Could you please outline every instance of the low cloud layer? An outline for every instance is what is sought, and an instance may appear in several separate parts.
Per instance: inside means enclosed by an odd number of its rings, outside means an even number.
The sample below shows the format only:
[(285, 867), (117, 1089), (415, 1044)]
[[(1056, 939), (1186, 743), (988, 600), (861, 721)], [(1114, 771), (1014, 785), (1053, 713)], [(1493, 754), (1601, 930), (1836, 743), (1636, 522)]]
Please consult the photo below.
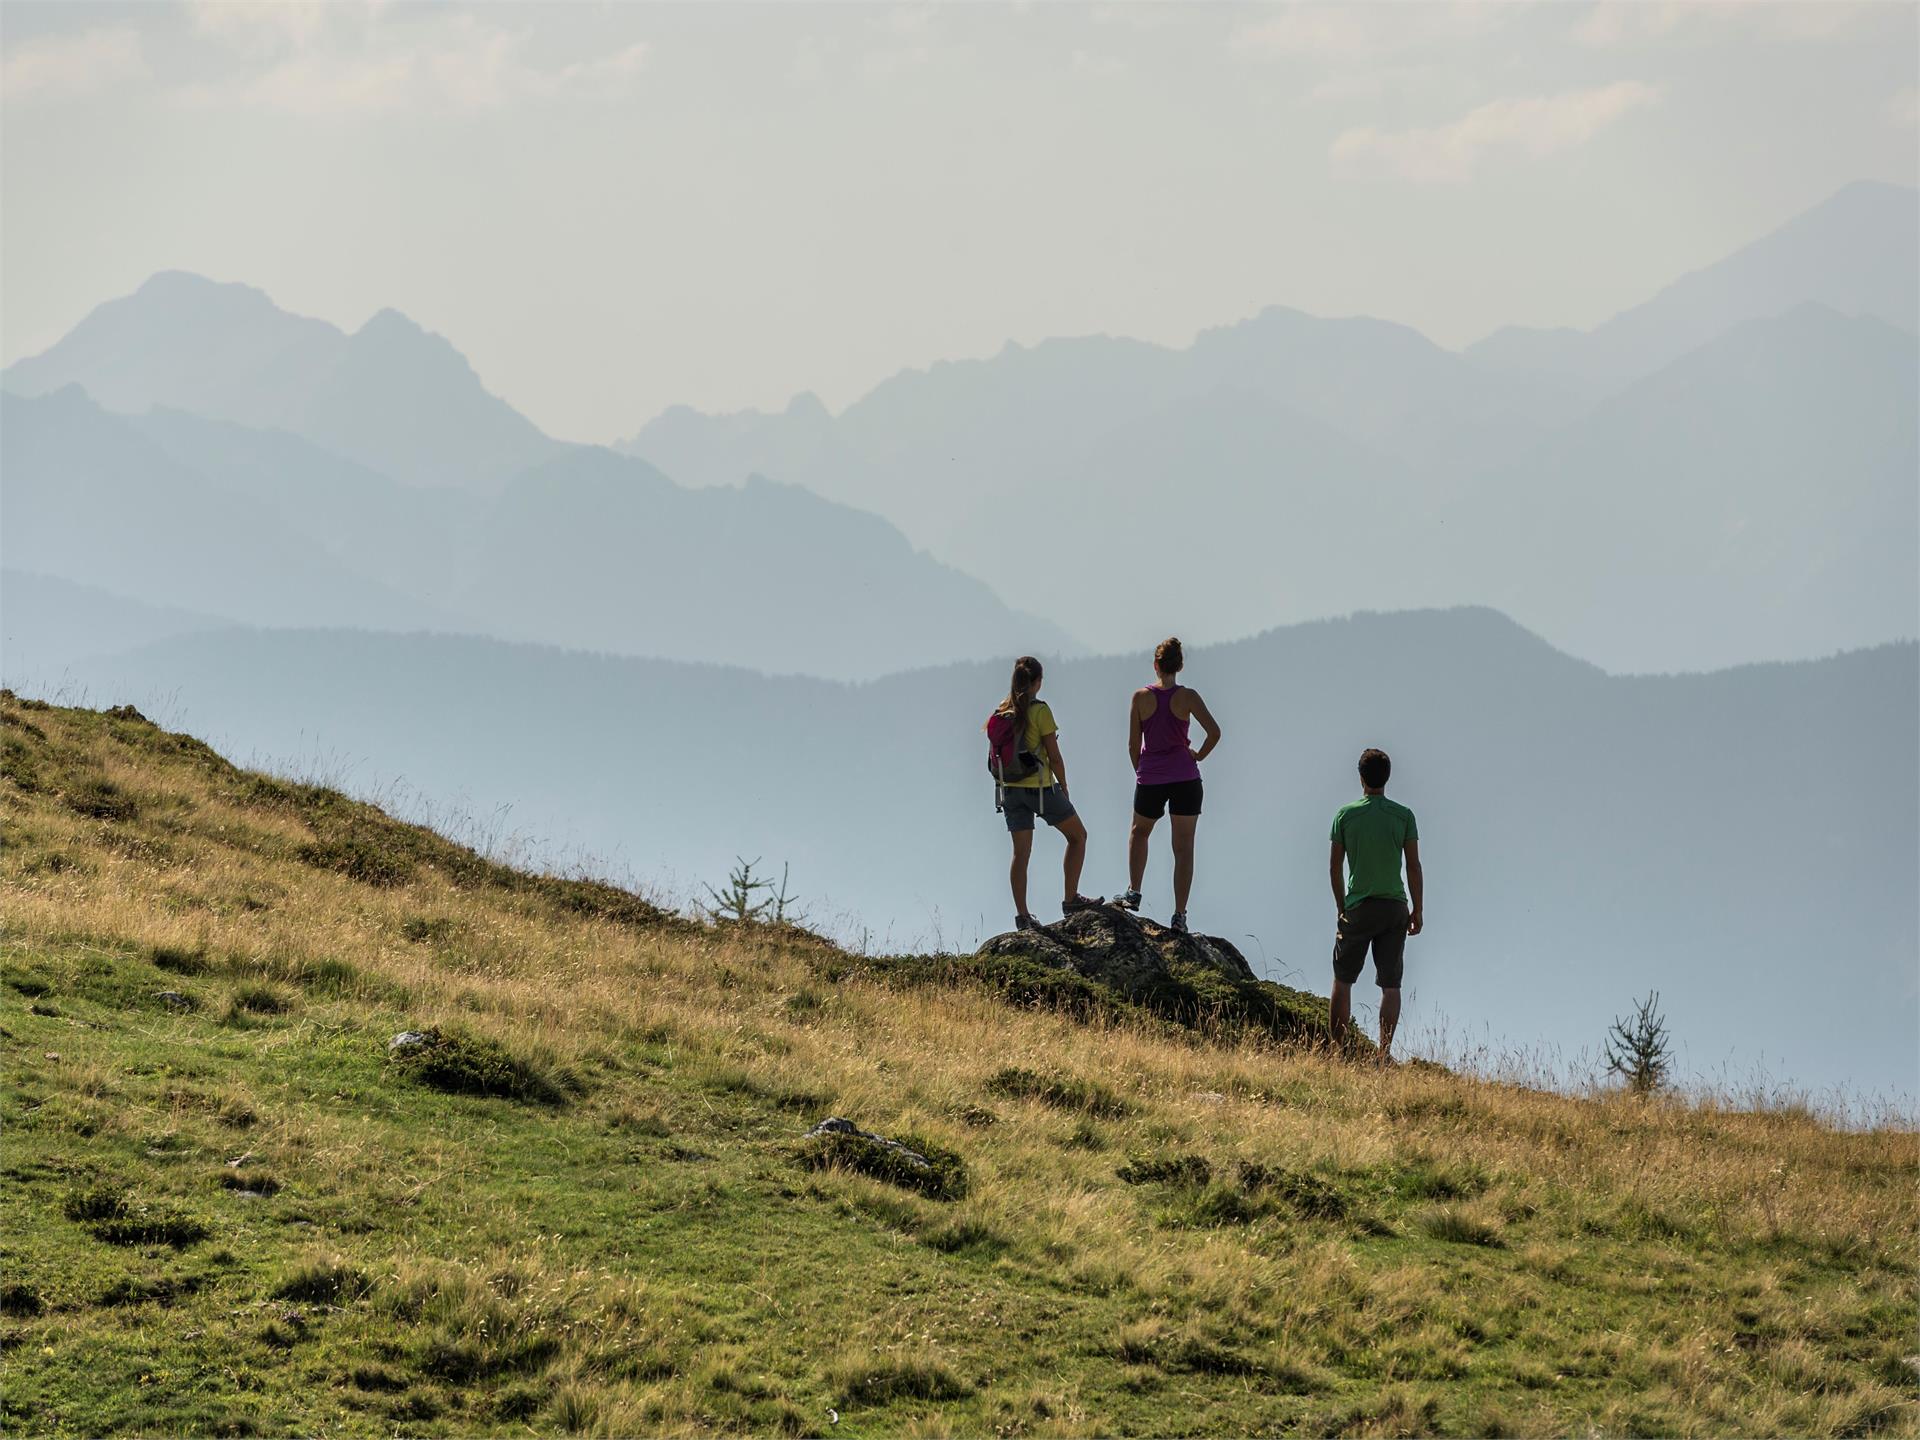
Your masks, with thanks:
[(127, 27), (96, 27), (69, 34), (50, 34), (9, 46), (0, 70), (0, 93), (12, 104), (82, 99), (100, 93), (117, 84), (144, 77), (148, 72), (137, 32)]
[(1392, 178), (1424, 184), (1460, 183), (1471, 179), (1483, 160), (1491, 156), (1521, 156), (1538, 159), (1585, 144), (1628, 113), (1654, 104), (1659, 96), (1653, 87), (1637, 81), (1620, 82), (1546, 96), (1504, 98), (1479, 105), (1455, 122), (1390, 132), (1368, 125), (1347, 130), (1334, 140), (1329, 154), (1337, 173), (1354, 178)]
[[(328, 26), (326, 14), (311, 20), (300, 6), (278, 23), (217, 21), (216, 34), (235, 48), (234, 65), (221, 77), (183, 87), (178, 98), (197, 106), (261, 108), (311, 116), (392, 111), (412, 106), (460, 112), (487, 110), (525, 100), (612, 101), (623, 96), (645, 67), (650, 48), (644, 41), (547, 65), (531, 58), (530, 32), (503, 27), (477, 15), (452, 15), (428, 26)], [(274, 11), (279, 7), (217, 7), (215, 14), (237, 9)]]

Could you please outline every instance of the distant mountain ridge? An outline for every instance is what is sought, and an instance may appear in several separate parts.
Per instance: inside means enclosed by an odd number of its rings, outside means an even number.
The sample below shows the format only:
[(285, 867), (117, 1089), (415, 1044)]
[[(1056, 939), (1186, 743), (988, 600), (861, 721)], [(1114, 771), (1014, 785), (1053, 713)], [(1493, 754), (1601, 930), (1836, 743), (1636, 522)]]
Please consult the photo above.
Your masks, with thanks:
[(1804, 303), (1817, 303), (1845, 315), (1871, 317), (1915, 335), (1920, 329), (1920, 189), (1861, 180), (1842, 188), (1833, 197), (1715, 264), (1683, 276), (1649, 299), (1589, 331), (1504, 327), (1464, 351), (1475, 362), (1504, 373), (1554, 374), (1566, 379), (1617, 385), (1660, 368), (1742, 322), (1775, 316)]
[[(1918, 560), (1893, 540), (1913, 532), (1915, 301), (1920, 191), (1862, 183), (1589, 334), (1518, 335), (1458, 355), (1387, 321), (1319, 318), (1281, 307), (1202, 333), (1184, 350), (1110, 337), (1058, 339), (895, 375), (836, 416), (807, 394), (777, 414), (668, 411), (620, 449), (659, 468), (618, 469), (604, 451), (554, 442), (484, 389), (458, 351), (389, 310), (353, 333), (282, 312), (261, 292), (170, 272), (96, 311), (55, 347), (4, 372), (15, 395), (80, 385), (165, 455), (167, 474), (212, 477), (256, 518), (260, 505), (375, 587), (338, 608), (351, 617), (384, 592), (408, 597), (368, 623), (464, 628), (523, 638), (861, 674), (1001, 651), (1128, 650), (1172, 629), (1198, 641), (1371, 607), (1488, 603), (1615, 671), (1706, 669), (1762, 658), (1803, 658), (1914, 633)], [(666, 575), (691, 588), (722, 574), (739, 609), (686, 628), (661, 623)], [(577, 503), (584, 484), (624, 517), (610, 533)], [(170, 588), (133, 598), (205, 610), (210, 597)], [(888, 526), (802, 503), (783, 486), (884, 518)], [(738, 487), (732, 499), (688, 502), (658, 472), (698, 491)], [(518, 510), (515, 523), (490, 538), (479, 516)], [(443, 505), (418, 493), (430, 486), (476, 502)], [(70, 579), (128, 587), (81, 564)]]
[[(164, 609), (193, 611), (225, 623), (474, 633), (614, 653), (856, 677), (1020, 648), (1072, 654), (1079, 646), (1060, 628), (1010, 611), (984, 585), (917, 552), (886, 521), (770, 481), (699, 490), (681, 488), (644, 461), (591, 447), (568, 447), (516, 476), (494, 495), (404, 485), (283, 431), (261, 431), (165, 409), (130, 417), (103, 411), (76, 385), (42, 397), (0, 395), (0, 469), (5, 475), (5, 528), (0, 533), (0, 562)], [(118, 647), (114, 635), (72, 624), (61, 633), (82, 655)]]
[(1362, 318), (1322, 319), (1281, 307), (1199, 335), (1185, 351), (1106, 336), (1054, 341), (894, 375), (834, 418), (815, 403), (708, 420), (677, 408), (621, 446), (699, 484), (764, 473), (887, 515), (919, 544), (1105, 650), (1171, 630), (1202, 640), (1369, 607), (1488, 603), (1614, 671), (1708, 669), (1765, 658), (1806, 658), (1915, 633), (1920, 564), (1914, 554), (1915, 275), (1920, 269), (1920, 191), (1862, 183), (1591, 333), (1496, 339), (1457, 355), (1402, 326)]
[(385, 582), (376, 572), (283, 521), (272, 496), (209, 481), (193, 466), (150, 440), (137, 420), (103, 411), (76, 385), (37, 398), (0, 393), (0, 475), (4, 475), (4, 528), (0, 530), (0, 560), (10, 569), (30, 570), (107, 590), (146, 604), (193, 611), (261, 625), (353, 625), (371, 629), (461, 628), (451, 616)]
[(253, 427), (285, 430), (407, 482), (486, 489), (562, 448), (506, 403), (486, 390), (464, 357), (447, 342), (391, 309), (382, 310), (351, 335), (324, 321), (288, 314), (257, 289), (170, 270), (156, 274), (131, 295), (105, 302), (48, 351), (8, 366), (0, 380), (13, 393), (38, 396), (77, 383), (106, 409), (137, 414), (161, 406)]
[[(1480, 577), (1475, 599), (1525, 615), (1558, 643), (1614, 672), (1702, 669), (1705, 655), (1728, 664), (1822, 655), (1874, 640), (1911, 637), (1920, 613), (1920, 419), (1920, 342), (1875, 317), (1849, 316), (1810, 301), (1780, 315), (1748, 321), (1620, 392), (1516, 462), (1489, 469), (1413, 543)], [(1490, 514), (1522, 541), (1495, 555), (1481, 543)]]

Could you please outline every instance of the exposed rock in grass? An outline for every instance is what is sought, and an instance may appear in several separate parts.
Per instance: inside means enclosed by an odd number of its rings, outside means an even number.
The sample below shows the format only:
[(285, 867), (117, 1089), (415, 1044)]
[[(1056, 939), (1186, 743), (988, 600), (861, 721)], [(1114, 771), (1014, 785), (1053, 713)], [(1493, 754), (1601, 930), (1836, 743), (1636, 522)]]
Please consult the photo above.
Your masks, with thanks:
[(799, 1160), (809, 1168), (848, 1170), (941, 1200), (957, 1199), (964, 1195), (968, 1186), (964, 1162), (958, 1154), (910, 1135), (897, 1139), (862, 1130), (844, 1117), (830, 1117), (809, 1131), (802, 1144)]
[(503, 1098), (557, 1105), (567, 1100), (567, 1085), (544, 1068), (515, 1055), (497, 1041), (468, 1033), (432, 1028), (424, 1031), (404, 1032), (389, 1042), (389, 1062), (405, 1076), (417, 1083), (446, 1092)]
[(1256, 978), (1238, 948), (1222, 938), (1177, 932), (1112, 905), (1073, 912), (1060, 921), (1036, 930), (1009, 932), (989, 939), (981, 946), (981, 953), (1037, 954), (1132, 997), (1161, 988), (1175, 967), (1210, 972), (1232, 982), (1251, 983)]

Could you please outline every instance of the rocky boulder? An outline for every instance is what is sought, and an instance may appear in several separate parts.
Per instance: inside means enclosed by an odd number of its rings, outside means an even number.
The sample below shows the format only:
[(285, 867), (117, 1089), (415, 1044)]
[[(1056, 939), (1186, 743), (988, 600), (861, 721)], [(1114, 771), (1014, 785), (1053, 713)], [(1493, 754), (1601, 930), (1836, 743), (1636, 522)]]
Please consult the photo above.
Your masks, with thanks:
[(1075, 912), (1036, 930), (1007, 932), (988, 939), (975, 954), (975, 962), (1016, 962), (1069, 973), (1123, 1000), (1188, 1025), (1250, 1025), (1287, 1041), (1318, 1041), (1326, 1036), (1329, 1018), (1326, 998), (1258, 979), (1237, 947), (1223, 937), (1181, 933), (1113, 905)]
[(986, 955), (1025, 955), (1048, 960), (1131, 996), (1154, 987), (1176, 966), (1211, 970), (1232, 983), (1254, 983), (1257, 978), (1239, 950), (1225, 938), (1179, 932), (1116, 906), (1107, 905), (1071, 913), (1056, 923), (1036, 930), (1003, 933), (986, 941), (977, 952)]
[(918, 1192), (938, 1201), (960, 1199), (969, 1188), (966, 1166), (958, 1154), (914, 1136), (892, 1138), (862, 1129), (845, 1117), (828, 1117), (807, 1132), (796, 1158), (807, 1168), (844, 1170)]

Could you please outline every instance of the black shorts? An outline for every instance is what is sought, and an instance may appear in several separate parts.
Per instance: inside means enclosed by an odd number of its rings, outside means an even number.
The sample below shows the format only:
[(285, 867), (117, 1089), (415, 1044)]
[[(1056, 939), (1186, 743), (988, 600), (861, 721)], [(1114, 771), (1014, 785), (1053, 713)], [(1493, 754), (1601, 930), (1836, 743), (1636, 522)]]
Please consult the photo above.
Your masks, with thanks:
[(1172, 815), (1184, 817), (1198, 816), (1202, 810), (1203, 782), (1199, 777), (1187, 781), (1148, 785), (1137, 785), (1133, 805), (1134, 812), (1143, 817), (1157, 819), (1170, 808)]
[(1334, 976), (1342, 984), (1352, 984), (1360, 978), (1368, 952), (1371, 947), (1378, 987), (1398, 989), (1401, 985), (1410, 909), (1404, 900), (1382, 897), (1359, 900), (1340, 917), (1333, 954)]

